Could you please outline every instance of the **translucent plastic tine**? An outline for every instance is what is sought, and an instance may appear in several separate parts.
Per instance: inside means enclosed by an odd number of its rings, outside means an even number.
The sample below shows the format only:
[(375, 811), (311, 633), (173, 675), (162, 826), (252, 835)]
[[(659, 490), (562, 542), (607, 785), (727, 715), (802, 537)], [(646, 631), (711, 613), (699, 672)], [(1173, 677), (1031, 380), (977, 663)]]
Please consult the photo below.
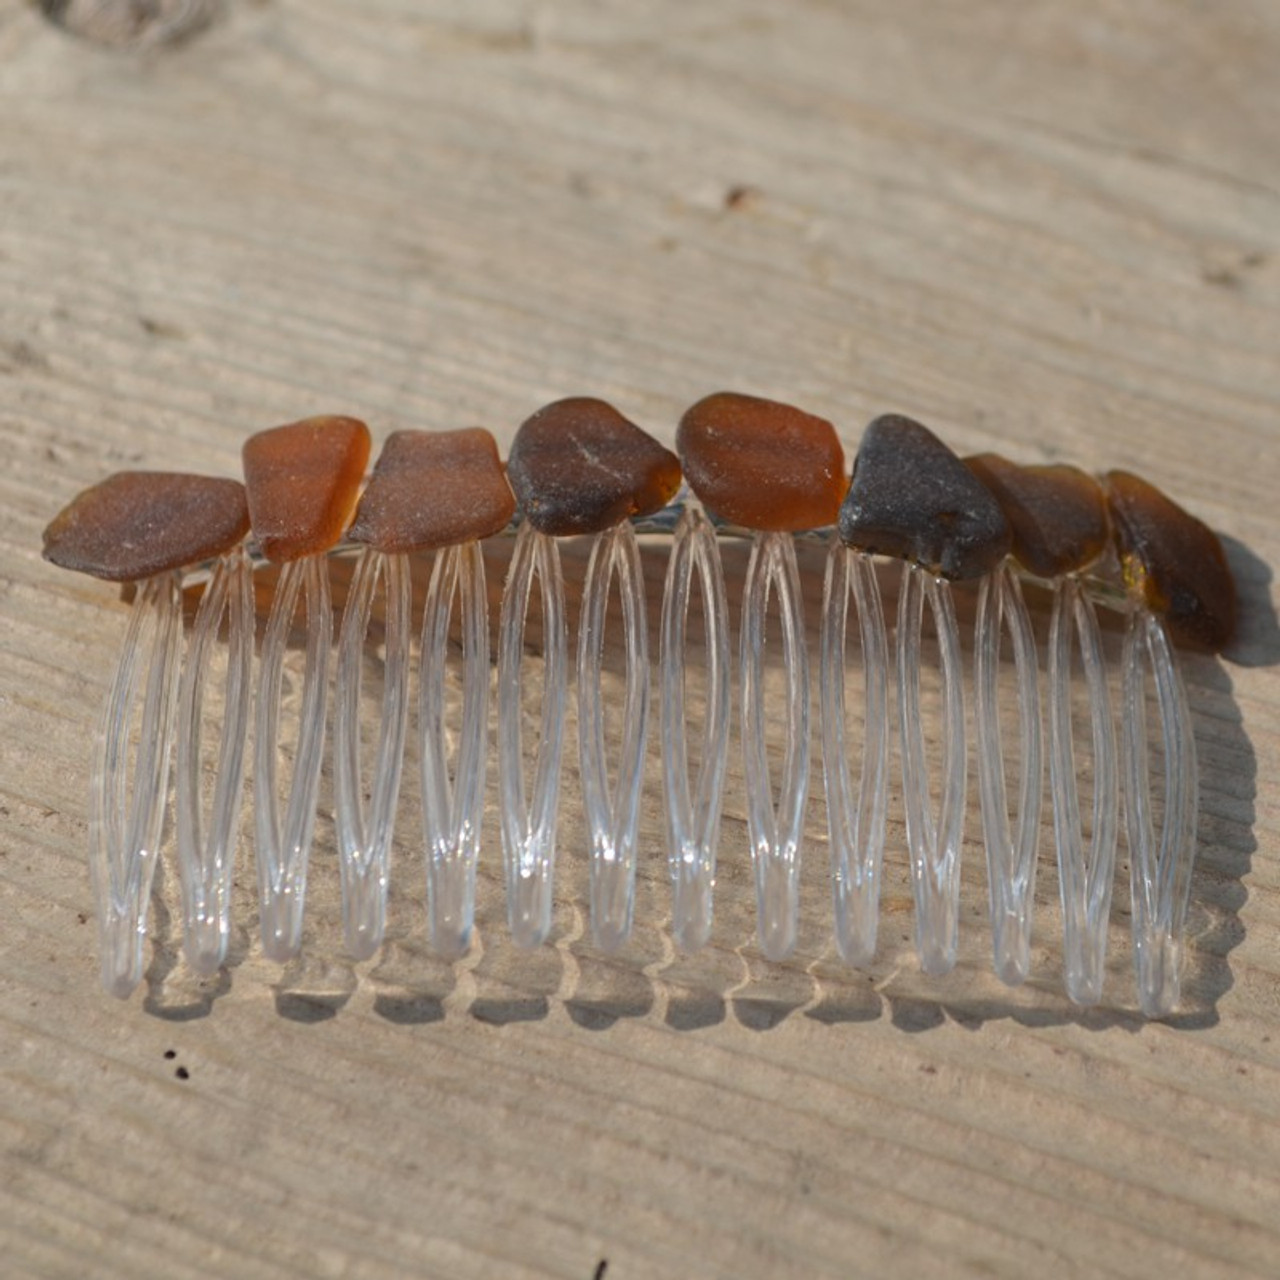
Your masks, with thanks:
[[(474, 916), (476, 872), (484, 805), (489, 669), (489, 636), (484, 564), (479, 543), (472, 541), (437, 553), (428, 590), (422, 633), (419, 713), (424, 831), (426, 849), (430, 940), (437, 951), (450, 958), (464, 954), (470, 945)], [(451, 783), (444, 692), (451, 616), (455, 597), (460, 597), (462, 642), (462, 708), (455, 767)]]
[[(624, 944), (631, 932), (634, 914), (637, 829), (647, 735), (649, 693), (647, 622), (639, 551), (633, 527), (626, 521), (597, 536), (593, 543), (584, 588), (577, 664), (580, 767), (585, 812), (590, 833), (591, 921), (594, 940), (603, 951), (614, 951)], [(623, 611), (626, 682), (616, 786), (610, 795), (606, 757), (602, 676), (606, 613), (611, 581), (617, 573)]]
[[(821, 648), (821, 708), (825, 780), (831, 848), (836, 940), (841, 957), (850, 965), (869, 964), (876, 946), (881, 868), (885, 837), (888, 746), (887, 683), (887, 637), (880, 592), (870, 557), (833, 540), (826, 563)], [(863, 736), (861, 774), (856, 801), (848, 763), (849, 751), (845, 729), (846, 633), (849, 595), (854, 597), (860, 631), (864, 686)]]
[[(954, 967), (957, 952), (960, 872), (966, 780), (966, 753), (959, 635), (949, 583), (910, 563), (905, 566), (899, 601), (897, 636), (898, 693), (902, 743), (903, 793), (910, 861), (916, 909), (916, 942), (922, 968), (928, 975), (942, 975)], [(932, 811), (920, 707), (922, 606), (927, 597), (933, 614), (938, 641), (943, 700), (941, 805), (936, 823)]]
[[(117, 669), (105, 703), (95, 750), (90, 797), (90, 866), (98, 917), (102, 985), (108, 993), (125, 999), (141, 981), (148, 900), (162, 833), (177, 696), (181, 642), (180, 586), (176, 575), (166, 573), (145, 581), (135, 600)], [(139, 694), (143, 701), (136, 748), (131, 754), (131, 721)]]
[[(402, 769), (409, 700), (411, 586), (407, 556), (387, 555), (367, 546), (361, 553), (347, 601), (339, 639), (334, 738), (335, 813), (341, 876), (345, 946), (355, 959), (366, 959), (380, 947), (385, 929), (389, 866)], [(385, 580), (386, 602), (384, 678), (381, 716), (368, 813), (364, 808), (361, 775), (360, 713), (363, 654), (379, 577)]]
[[(1131, 861), (1131, 893), (1135, 967), (1141, 1011), (1151, 1018), (1171, 1013), (1180, 999), (1180, 968), (1184, 928), (1196, 842), (1198, 786), (1195, 742), (1190, 712), (1177, 661), (1160, 618), (1136, 606), (1128, 616), (1123, 653), (1123, 767), (1126, 819)], [(1157, 841), (1151, 808), (1145, 705), (1145, 657), (1150, 663), (1161, 720), (1165, 777), (1163, 821)]]
[[(726, 766), (729, 722), (730, 643), (727, 605), (723, 571), (713, 529), (700, 510), (687, 509), (676, 526), (665, 585), (660, 663), (662, 688), (662, 757), (670, 875), (673, 889), (673, 932), (677, 947), (694, 952), (708, 942), (712, 927), (713, 899), (722, 792)], [(685, 706), (686, 636), (693, 571), (700, 577), (706, 652), (706, 701), (702, 713), (701, 757), (696, 783), (690, 784)]]
[[(976, 718), (981, 805), (986, 849), (995, 971), (1004, 982), (1013, 986), (1025, 980), (1030, 969), (1030, 941), (1043, 784), (1040, 707), (1035, 640), (1021, 588), (1008, 561), (981, 579), (975, 645)], [(1006, 619), (1013, 644), (1019, 729), (1020, 780), (1016, 832), (1010, 831), (998, 688), (1001, 636)]]
[[(1078, 1004), (1093, 1005), (1101, 999), (1117, 837), (1118, 798), (1117, 753), (1101, 634), (1093, 604), (1076, 579), (1067, 577), (1056, 583), (1051, 622), (1048, 667), (1049, 681), (1050, 779), (1064, 926), (1064, 980), (1069, 997)], [(1091, 724), (1093, 789), (1091, 841), (1088, 850), (1084, 847), (1077, 789), (1072, 720), (1072, 631), (1078, 636)]]
[[(282, 961), (291, 958), (300, 949), (307, 873), (324, 745), (329, 653), (332, 637), (331, 600), (327, 564), (322, 556), (309, 556), (283, 565), (262, 645), (256, 713), (254, 775), (255, 823), (262, 939), (267, 957)], [(306, 658), (294, 769), (283, 826), (277, 789), (279, 716), (283, 666), (288, 636), (300, 590), (305, 588), (307, 627)]]
[[(175, 787), (178, 856), (184, 913), (184, 952), (193, 969), (204, 976), (214, 973), (225, 961), (231, 925), (231, 892), (243, 788), (244, 760), (250, 710), (255, 619), (250, 565), (243, 549), (238, 547), (218, 561), (200, 602), (181, 675)], [(212, 803), (207, 830), (203, 821), (201, 739), (207, 675), (223, 616), (227, 616), (227, 649), (224, 703)]]
[[(744, 589), (741, 653), (742, 669), (742, 731), (748, 828), (756, 879), (759, 942), (767, 959), (785, 959), (794, 948), (798, 929), (800, 851), (808, 777), (809, 681), (801, 592), (793, 542), (789, 534), (767, 532), (755, 534)], [(766, 730), (770, 719), (765, 706), (764, 669), (766, 618), (771, 591), (776, 589), (782, 626), (784, 671), (786, 682), (783, 773), (776, 810), (767, 759)]]
[[(518, 533), (503, 597), (499, 640), (498, 743), (500, 806), (507, 877), (509, 926), (517, 946), (536, 946), (545, 940), (551, 928), (555, 837), (566, 688), (566, 631), (563, 580), (558, 549), (554, 541), (525, 522)], [(522, 659), (528, 603), (535, 574), (540, 582), (544, 645), (540, 728), (531, 798), (526, 800), (522, 739)]]

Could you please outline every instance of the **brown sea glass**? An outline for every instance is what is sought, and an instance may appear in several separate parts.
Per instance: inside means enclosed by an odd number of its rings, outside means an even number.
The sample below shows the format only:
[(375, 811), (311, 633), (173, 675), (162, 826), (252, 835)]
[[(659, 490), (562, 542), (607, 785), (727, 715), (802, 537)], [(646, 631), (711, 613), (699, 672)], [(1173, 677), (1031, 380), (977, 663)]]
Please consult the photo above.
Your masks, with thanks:
[(370, 451), (370, 434), (364, 423), (350, 417), (320, 416), (256, 433), (242, 446), (245, 480), (253, 532), (265, 557), (275, 562), (285, 562), (328, 550), (339, 541), (351, 518)]
[(952, 580), (972, 579), (991, 571), (1008, 553), (1012, 542), (1009, 524), (995, 497), (948, 447), (922, 424), (901, 415), (884, 415), (867, 427), (857, 455), (851, 487), (840, 511), (839, 528), (843, 542), (864, 551), (900, 557)]
[(1021, 466), (991, 452), (965, 459), (966, 464), (997, 499), (1011, 527), (1013, 556), (1026, 571), (1045, 579), (1079, 571), (1098, 559), (1109, 546), (1110, 531), (1105, 494), (1097, 480), (1078, 468), (1066, 464)]
[(492, 434), (481, 427), (442, 432), (399, 431), (387, 438), (347, 536), (389, 554), (437, 548), (493, 536), (509, 524), (516, 506)]
[(1125, 582), (1153, 611), (1163, 614), (1174, 642), (1214, 652), (1227, 648), (1234, 636), (1237, 622), (1237, 601), (1234, 581), (1218, 535), (1151, 484), (1130, 473), (1115, 470), (1104, 477)]
[(754, 530), (795, 532), (834, 524), (846, 486), (843, 450), (832, 423), (784, 403), (732, 392), (720, 392), (700, 400), (683, 415), (677, 433), (677, 448), (688, 482), (704, 505), (722, 519)]
[(559, 536), (602, 532), (627, 518), (650, 514), (667, 505), (680, 486), (680, 465), (675, 455), (603, 400), (581, 397), (551, 403), (527, 419), (518, 430), (508, 458), (508, 475), (522, 513), (539, 532)]
[(43, 556), (57, 565), (113, 581), (135, 581), (218, 556), (242, 540), (250, 527), (244, 486), (234, 480), (179, 473), (132, 471), (117, 473), (77, 496), (50, 524), (44, 532)]

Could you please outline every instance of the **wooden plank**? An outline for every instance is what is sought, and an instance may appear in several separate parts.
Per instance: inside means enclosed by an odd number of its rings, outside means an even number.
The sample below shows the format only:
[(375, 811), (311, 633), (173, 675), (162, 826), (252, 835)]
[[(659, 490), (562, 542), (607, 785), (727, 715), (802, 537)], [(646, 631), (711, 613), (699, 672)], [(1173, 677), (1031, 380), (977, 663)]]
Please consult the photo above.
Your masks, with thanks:
[[(54, 29), (33, 5), (0, 14), (0, 438), (11, 462), (0, 479), (0, 1016), (6, 1049), (0, 1083), (0, 1243), (12, 1274), (50, 1276), (818, 1276), (1275, 1274), (1280, 1212), (1280, 802), (1280, 635), (1276, 619), (1280, 287), (1279, 16), (1247, 0), (1183, 10), (1152, 2), (904, 4), (413, 4), (230, 3), (215, 27), (179, 47), (109, 52)], [(1205, 793), (1184, 1013), (1158, 1025), (1137, 1018), (1119, 881), (1105, 1006), (1075, 1010), (1061, 992), (1055, 877), (1045, 858), (1032, 981), (1009, 991), (990, 974), (977, 805), (968, 814), (961, 965), (947, 980), (926, 980), (913, 960), (900, 802), (893, 794), (881, 946), (870, 971), (842, 970), (830, 942), (824, 811), (816, 775), (809, 807), (801, 948), (782, 966), (755, 951), (740, 769), (732, 757), (714, 945), (685, 959), (669, 943), (658, 760), (648, 764), (637, 937), (618, 958), (590, 947), (576, 771), (568, 768), (555, 945), (525, 956), (505, 939), (492, 802), (480, 886), (481, 945), (452, 968), (425, 948), (418, 862), (406, 836), (397, 853), (388, 946), (356, 966), (342, 958), (331, 831), (320, 826), (306, 955), (282, 973), (257, 950), (249, 860), (239, 878), (233, 966), (206, 988), (178, 962), (173, 869), (157, 889), (147, 990), (123, 1005), (99, 994), (85, 859), (88, 746), (125, 617), (115, 593), (39, 560), (39, 530), (75, 491), (124, 465), (234, 473), (248, 431), (318, 411), (358, 412), (376, 431), (486, 423), (505, 445), (523, 416), (559, 394), (598, 393), (668, 440), (683, 406), (724, 385), (791, 400), (836, 421), (851, 452), (867, 418), (888, 407), (919, 415), (959, 449), (1139, 470), (1225, 532), (1248, 610), (1238, 652), (1186, 664)], [(816, 619), (822, 556), (803, 553), (807, 607)], [(644, 559), (655, 620), (662, 554)], [(585, 562), (575, 547), (566, 560), (574, 593)], [(726, 553), (731, 583), (741, 584), (741, 548)]]

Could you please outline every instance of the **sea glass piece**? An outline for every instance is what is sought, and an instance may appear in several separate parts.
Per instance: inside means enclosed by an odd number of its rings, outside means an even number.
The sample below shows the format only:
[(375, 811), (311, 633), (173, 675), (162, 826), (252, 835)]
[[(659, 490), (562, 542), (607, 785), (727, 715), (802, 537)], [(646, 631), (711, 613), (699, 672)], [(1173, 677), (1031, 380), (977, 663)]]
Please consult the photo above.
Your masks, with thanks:
[(1050, 579), (1086, 568), (1106, 551), (1110, 535), (1105, 492), (1093, 477), (1076, 467), (1063, 464), (1022, 466), (991, 452), (964, 459), (968, 467), (997, 499), (1011, 527), (1013, 556), (1023, 568), (1039, 578)]
[(249, 510), (254, 534), (264, 556), (280, 564), (328, 550), (339, 541), (351, 518), (370, 453), (370, 434), (364, 423), (349, 417), (319, 416), (260, 432), (246, 440), (242, 451)]
[(667, 504), (680, 486), (680, 465), (676, 455), (602, 400), (577, 396), (548, 404), (519, 427), (508, 458), (508, 474), (523, 516), (542, 534), (564, 536), (602, 532), (627, 518), (651, 514)]
[(995, 497), (945, 444), (921, 424), (901, 415), (883, 415), (868, 425), (858, 451), (851, 486), (838, 515), (840, 535), (845, 544), (867, 552), (899, 557), (950, 580), (975, 579), (992, 570), (1010, 552), (1011, 536), (1008, 522)]
[(688, 483), (705, 506), (721, 519), (758, 531), (792, 532), (825, 527), (835, 522), (846, 487), (843, 450), (832, 423), (780, 402), (732, 392), (719, 392), (696, 403), (682, 417), (677, 434), (677, 447)]
[(515, 513), (515, 501), (491, 433), (479, 427), (444, 432), (398, 431), (387, 438), (347, 536), (389, 554), (433, 549), (489, 537), (504, 529)]
[(117, 473), (78, 495), (49, 525), (44, 533), (44, 557), (57, 565), (112, 581), (136, 581), (220, 555), (242, 540), (250, 527), (244, 485), (234, 480), (179, 473), (130, 471)]
[(1237, 614), (1236, 588), (1220, 541), (1213, 531), (1148, 482), (1124, 471), (1111, 471), (1104, 479), (1126, 585), (1154, 612), (1162, 614), (1171, 637), (1178, 643), (1216, 653), (1230, 645), (1235, 633)]

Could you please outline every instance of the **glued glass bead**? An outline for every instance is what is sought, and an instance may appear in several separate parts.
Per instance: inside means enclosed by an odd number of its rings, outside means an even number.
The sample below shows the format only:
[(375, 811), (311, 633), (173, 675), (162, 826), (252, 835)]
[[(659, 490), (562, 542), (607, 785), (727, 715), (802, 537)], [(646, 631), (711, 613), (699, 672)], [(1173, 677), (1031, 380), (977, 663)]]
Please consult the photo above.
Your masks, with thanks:
[(721, 519), (755, 530), (790, 533), (834, 524), (846, 486), (843, 450), (832, 423), (786, 404), (732, 392), (720, 392), (702, 399), (684, 414), (677, 433), (677, 447), (688, 482), (704, 505)]
[(1162, 614), (1175, 642), (1210, 651), (1226, 649), (1234, 637), (1237, 619), (1236, 589), (1221, 542), (1213, 531), (1148, 482), (1124, 471), (1111, 471), (1104, 477), (1125, 583), (1154, 612)]
[(1021, 466), (991, 452), (965, 459), (966, 464), (998, 500), (1012, 531), (1012, 555), (1024, 569), (1039, 577), (1050, 579), (1085, 568), (1106, 552), (1110, 536), (1106, 496), (1097, 480), (1077, 467), (1064, 464)]
[(370, 451), (370, 435), (365, 423), (349, 417), (319, 416), (257, 433), (243, 445), (243, 462), (252, 530), (264, 556), (275, 562), (285, 562), (329, 550), (341, 539), (354, 509)]
[(845, 544), (866, 552), (897, 556), (953, 581), (979, 577), (992, 570), (1009, 553), (1011, 542), (1009, 523), (994, 496), (946, 445), (922, 424), (901, 415), (883, 415), (868, 425), (857, 455), (851, 487), (840, 511), (839, 530)]
[(132, 471), (115, 474), (80, 494), (57, 515), (44, 532), (44, 557), (59, 566), (113, 581), (135, 581), (218, 556), (242, 540), (250, 527), (244, 486), (234, 480), (179, 473)]
[(516, 507), (492, 434), (479, 427), (445, 432), (399, 431), (387, 437), (348, 536), (388, 554), (438, 548), (490, 537), (507, 526)]
[(677, 456), (603, 400), (577, 396), (549, 404), (528, 418), (518, 430), (508, 458), (508, 475), (522, 514), (537, 531), (554, 536), (599, 533), (631, 517), (648, 515), (666, 506), (680, 486), (680, 468)]

